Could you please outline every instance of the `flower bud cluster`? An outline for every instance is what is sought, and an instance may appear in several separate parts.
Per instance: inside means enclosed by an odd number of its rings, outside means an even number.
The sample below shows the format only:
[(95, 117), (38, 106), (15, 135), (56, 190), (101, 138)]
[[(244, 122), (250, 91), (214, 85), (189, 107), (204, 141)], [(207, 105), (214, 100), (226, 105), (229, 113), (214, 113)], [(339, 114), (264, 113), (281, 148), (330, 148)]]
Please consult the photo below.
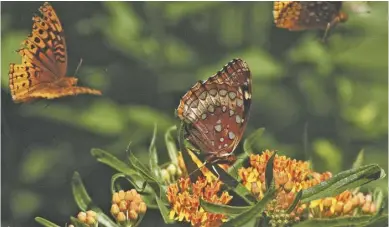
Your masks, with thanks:
[(137, 221), (140, 215), (144, 215), (146, 213), (147, 207), (143, 201), (140, 195), (135, 189), (132, 189), (127, 191), (120, 190), (119, 192), (115, 192), (112, 197), (111, 213), (118, 222), (132, 221), (133, 222)]

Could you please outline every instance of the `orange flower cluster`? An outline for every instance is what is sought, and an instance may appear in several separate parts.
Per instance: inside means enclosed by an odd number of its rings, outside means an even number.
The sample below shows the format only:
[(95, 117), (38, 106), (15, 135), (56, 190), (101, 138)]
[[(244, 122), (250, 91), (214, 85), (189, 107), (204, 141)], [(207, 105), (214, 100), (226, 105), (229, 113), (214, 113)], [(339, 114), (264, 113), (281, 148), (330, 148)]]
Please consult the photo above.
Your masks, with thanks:
[[(299, 203), (289, 215), (284, 212), (290, 207), (294, 200), (296, 195), (300, 190), (309, 188), (332, 177), (331, 172), (318, 173), (309, 168), (309, 162), (293, 160), (284, 156), (276, 155), (274, 160), (273, 173), (275, 185), (278, 190), (276, 198), (268, 205), (267, 212), (270, 217), (277, 219), (278, 223), (291, 222), (299, 221), (304, 214), (308, 212), (310, 218), (338, 216), (352, 214), (358, 214), (355, 210), (361, 211), (365, 214), (372, 214), (376, 212), (376, 206), (372, 201), (371, 195), (364, 196), (363, 193), (353, 194), (349, 191), (344, 192), (335, 197), (330, 197), (313, 201), (306, 204)], [(266, 190), (265, 179), (265, 172), (266, 164), (274, 152), (267, 150), (260, 155), (250, 155), (250, 168), (239, 168), (239, 175), (242, 180), (242, 184), (255, 195), (257, 195), (259, 199), (263, 198), (263, 195)]]
[(125, 192), (122, 190), (113, 194), (112, 199), (111, 213), (115, 218), (119, 222), (132, 221), (136, 221), (140, 215), (146, 214), (147, 207), (140, 196), (134, 188)]
[(200, 205), (200, 198), (211, 203), (222, 204), (228, 204), (232, 198), (226, 191), (218, 195), (221, 187), (222, 182), (218, 180), (208, 181), (204, 178), (199, 178), (196, 182), (192, 184), (189, 178), (181, 178), (176, 184), (172, 184), (168, 187), (167, 194), (168, 200), (171, 206), (170, 218), (176, 220), (190, 222), (192, 226), (201, 227), (209, 227), (220, 226), (223, 222), (227, 220), (227, 216), (220, 214), (207, 213)]
[(340, 194), (335, 197), (329, 197), (313, 201), (309, 205), (309, 214), (311, 218), (333, 217), (338, 216), (347, 216), (363, 214), (374, 214), (377, 210), (376, 204), (374, 203), (370, 194), (365, 195), (361, 192), (354, 194), (351, 191), (347, 190)]

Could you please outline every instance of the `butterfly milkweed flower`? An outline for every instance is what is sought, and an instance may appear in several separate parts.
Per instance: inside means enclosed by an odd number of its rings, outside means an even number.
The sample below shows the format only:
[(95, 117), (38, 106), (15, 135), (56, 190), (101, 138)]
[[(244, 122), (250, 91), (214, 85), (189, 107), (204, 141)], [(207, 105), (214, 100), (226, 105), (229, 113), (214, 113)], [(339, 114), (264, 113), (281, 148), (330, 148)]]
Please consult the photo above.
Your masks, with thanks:
[[(293, 160), (285, 156), (281, 156), (276, 154), (273, 167), (273, 173), (275, 185), (278, 190), (276, 197), (269, 204), (266, 210), (267, 215), (272, 219), (271, 223), (282, 223), (286, 224), (301, 221), (308, 212), (308, 218), (324, 218), (344, 216), (355, 216), (363, 214), (373, 214), (378, 210), (370, 194), (365, 195), (360, 192), (354, 193), (347, 190), (334, 197), (329, 197), (316, 200), (306, 203), (299, 203), (289, 215), (285, 212), (292, 204), (297, 194), (300, 190), (306, 189), (314, 186), (332, 177), (331, 172), (318, 173), (313, 171), (310, 167), (308, 162)], [(249, 160), (250, 166), (246, 168), (243, 167), (238, 170), (239, 176), (242, 180), (242, 184), (255, 195), (262, 200), (267, 187), (265, 184), (265, 171), (266, 165), (274, 151), (265, 150), (261, 155), (257, 154), (251, 154)]]
[(171, 206), (170, 219), (174, 219), (180, 221), (190, 222), (192, 226), (203, 227), (219, 226), (228, 219), (225, 215), (206, 212), (203, 208), (200, 207), (200, 198), (206, 201), (217, 204), (228, 204), (232, 198), (227, 191), (220, 192), (222, 182), (219, 180), (208, 180), (200, 176), (195, 183), (191, 183), (189, 178), (180, 178), (177, 183), (169, 185), (167, 192), (167, 197)]

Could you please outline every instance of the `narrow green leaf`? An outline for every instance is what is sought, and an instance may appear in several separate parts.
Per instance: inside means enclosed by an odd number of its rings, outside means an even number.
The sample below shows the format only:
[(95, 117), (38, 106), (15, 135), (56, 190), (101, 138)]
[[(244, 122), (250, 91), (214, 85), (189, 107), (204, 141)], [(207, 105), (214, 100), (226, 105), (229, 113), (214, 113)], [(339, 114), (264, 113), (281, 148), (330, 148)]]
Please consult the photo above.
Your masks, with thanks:
[(228, 216), (234, 217), (250, 209), (253, 206), (232, 206), (220, 204), (217, 204), (211, 203), (200, 198), (200, 206), (204, 208), (205, 211), (213, 213), (224, 214)]
[(222, 226), (234, 226), (239, 227), (262, 215), (262, 213), (266, 207), (267, 204), (274, 198), (276, 190), (275, 191), (274, 184), (272, 184), (265, 194), (262, 200), (257, 203), (257, 204), (253, 206), (248, 210), (233, 218)]
[(352, 166), (352, 168), (357, 168), (361, 166), (362, 166), (364, 158), (364, 149), (363, 149), (358, 153), (357, 157)]
[(152, 138), (149, 149), (149, 153), (150, 161), (149, 163), (151, 171), (152, 172), (154, 177), (158, 179), (161, 178), (161, 172), (160, 168), (158, 164), (158, 157), (157, 153), (156, 144), (157, 129), (157, 125), (155, 124)]
[(155, 182), (158, 182), (158, 180), (152, 176), (151, 172), (150, 171), (144, 164), (140, 162), (130, 150), (127, 150), (129, 159), (130, 160), (130, 164), (136, 169), (138, 170), (136, 171), (147, 179), (147, 180)]
[(369, 222), (372, 218), (372, 216), (368, 215), (362, 215), (364, 216), (348, 217), (344, 217), (320, 219), (313, 219), (301, 222), (293, 226), (296, 227), (313, 227), (311, 226), (320, 227), (329, 227), (346, 226), (350, 226)]
[(265, 178), (266, 188), (270, 188), (270, 186), (273, 180), (273, 173), (274, 159), (276, 155), (277, 152), (275, 150), (272, 155), (269, 159), (266, 165), (265, 174)]
[(302, 190), (300, 190), (295, 197), (295, 198), (293, 202), (287, 210), (286, 213), (290, 214), (288, 213), (290, 213), (294, 210), (298, 203), (301, 199), (302, 195)]
[(147, 181), (143, 180), (142, 186), (140, 186), (136, 183), (142, 183), (139, 181), (136, 182), (128, 176), (122, 173), (116, 173), (118, 174), (114, 174), (111, 178), (111, 189), (112, 193), (116, 192), (118, 190), (115, 188), (115, 184), (118, 179), (123, 178), (127, 180), (130, 184), (134, 186), (137, 191), (145, 191), (149, 193), (152, 192), (150, 188), (147, 188), (146, 182)]
[(206, 167), (213, 172), (215, 168), (216, 172), (215, 175), (219, 175), (220, 180), (231, 190), (232, 190), (245, 201), (248, 205), (253, 205), (257, 200), (250, 191), (239, 182), (233, 177), (230, 175), (223, 169), (218, 165), (213, 165), (207, 162)]
[(370, 182), (384, 177), (385, 175), (384, 170), (374, 163), (370, 165), (366, 165), (358, 168), (345, 171), (339, 173), (333, 177), (319, 184), (305, 190), (303, 190), (302, 201), (304, 203), (317, 199), (336, 195), (348, 189), (350, 189), (366, 184)]
[(172, 163), (178, 166), (178, 157), (177, 159), (178, 152), (174, 138), (172, 135), (173, 132), (177, 130), (177, 127), (174, 125), (167, 130), (165, 134), (165, 143), (167, 148), (168, 154)]
[(161, 199), (157, 196), (155, 198), (157, 202), (159, 209), (163, 219), (166, 224), (171, 224), (175, 222), (175, 221), (169, 218), (169, 210), (165, 205)]
[[(388, 222), (388, 215), (386, 214), (378, 216), (372, 218), (368, 223), (364, 223), (363, 227), (382, 227), (386, 226), (387, 227), (389, 223)], [(362, 227), (362, 225), (360, 226)]]
[(373, 200), (375, 204), (377, 209), (380, 209), (382, 206), (383, 201), (384, 197), (383, 192), (381, 188), (375, 188), (374, 192), (373, 193)]
[(72, 182), (72, 187), (73, 195), (78, 206), (82, 211), (92, 210), (96, 212), (97, 214), (97, 219), (99, 223), (100, 224), (107, 227), (116, 227), (116, 224), (106, 215), (103, 212), (100, 208), (95, 205), (94, 205), (83, 184), (80, 176), (78, 172), (73, 173)]
[(107, 165), (114, 169), (127, 175), (130, 176), (135, 174), (136, 176), (137, 172), (133, 169), (131, 169), (129, 165), (121, 161), (111, 154), (103, 150), (95, 148), (92, 148), (91, 151), (92, 156), (96, 158), (97, 160), (98, 161)]
[(72, 179), (72, 189), (75, 200), (78, 206), (82, 211), (86, 211), (89, 208), (92, 201), (87, 192), (83, 184), (80, 176), (78, 172), (75, 172)]
[(37, 217), (36, 216), (35, 221), (42, 225), (46, 227), (60, 227), (60, 226), (55, 224), (55, 223), (48, 221), (48, 220), (41, 217)]
[(265, 130), (265, 128), (260, 128), (256, 130), (256, 131), (249, 135), (247, 139), (246, 138), (243, 144), (243, 148), (246, 153), (249, 154), (255, 153), (252, 147), (255, 143), (258, 143), (259, 138), (260, 138)]

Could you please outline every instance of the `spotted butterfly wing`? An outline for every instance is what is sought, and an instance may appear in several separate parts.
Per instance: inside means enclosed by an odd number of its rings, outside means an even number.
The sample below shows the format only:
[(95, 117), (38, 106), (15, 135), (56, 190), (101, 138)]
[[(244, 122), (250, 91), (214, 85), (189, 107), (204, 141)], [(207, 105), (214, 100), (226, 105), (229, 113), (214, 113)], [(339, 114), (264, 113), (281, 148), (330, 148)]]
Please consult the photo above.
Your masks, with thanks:
[(321, 29), (326, 30), (325, 37), (329, 30), (341, 22), (345, 22), (348, 17), (346, 13), (341, 10), (342, 6), (342, 2), (318, 1), (275, 1), (273, 9), (274, 22), (276, 26), (280, 28), (284, 28), (288, 29), (292, 31), (296, 31), (310, 29)]
[(186, 139), (195, 147), (205, 154), (206, 161), (209, 163), (228, 163), (234, 160), (233, 152), (242, 138), (248, 120), (251, 101), (251, 73), (246, 62), (240, 59), (234, 59), (224, 66), (221, 70), (204, 82), (199, 81), (182, 97), (177, 111), (177, 115), (185, 124)]
[(32, 33), (22, 42), (23, 47), (17, 51), (22, 57), (22, 64), (17, 64), (11, 63), (9, 71), (9, 84), (12, 98), (15, 103), (31, 101), (38, 98), (52, 99), (70, 95), (87, 94), (101, 95), (100, 91), (84, 87), (75, 86), (78, 78), (65, 76), (67, 68), (67, 59), (66, 44), (64, 36), (64, 31), (57, 15), (51, 5), (46, 2), (39, 10), (42, 15), (33, 17), (33, 21)]

